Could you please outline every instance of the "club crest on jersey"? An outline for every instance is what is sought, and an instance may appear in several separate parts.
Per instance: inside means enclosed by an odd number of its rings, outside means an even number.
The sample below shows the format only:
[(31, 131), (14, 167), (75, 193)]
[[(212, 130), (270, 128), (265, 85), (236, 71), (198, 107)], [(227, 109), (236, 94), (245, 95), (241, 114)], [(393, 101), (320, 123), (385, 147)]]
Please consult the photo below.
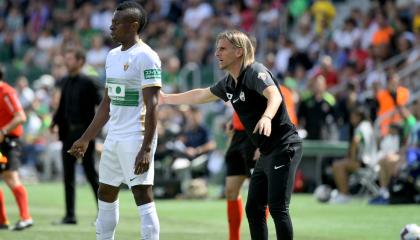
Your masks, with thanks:
[(239, 98), (241, 101), (245, 101), (245, 95), (243, 91), (241, 91), (240, 94)]
[(263, 81), (267, 79), (267, 74), (263, 72), (259, 72), (257, 76), (259, 79), (263, 80)]
[(234, 94), (228, 93), (226, 93), (227, 98), (230, 100), (232, 99), (233, 95)]
[(123, 67), (124, 71), (127, 71), (128, 67), (129, 69), (129, 64), (127, 63), (125, 63)]

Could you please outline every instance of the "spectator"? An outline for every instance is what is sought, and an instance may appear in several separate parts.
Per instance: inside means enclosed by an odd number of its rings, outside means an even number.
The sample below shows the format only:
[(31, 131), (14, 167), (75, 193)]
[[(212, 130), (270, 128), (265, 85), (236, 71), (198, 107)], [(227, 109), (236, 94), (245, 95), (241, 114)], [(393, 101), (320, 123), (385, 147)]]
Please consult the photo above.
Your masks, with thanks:
[(326, 82), (324, 76), (318, 76), (312, 80), (309, 91), (303, 94), (302, 93), (301, 102), (298, 109), (298, 120), (300, 127), (307, 131), (307, 139), (318, 139), (318, 140), (327, 138), (326, 133), (328, 124), (327, 119), (332, 119), (333, 115), (333, 108), (335, 104), (335, 97), (326, 91)]
[(401, 117), (399, 113), (392, 113), (397, 105), (403, 106), (406, 105), (409, 99), (410, 93), (408, 89), (400, 85), (400, 77), (396, 74), (391, 74), (388, 79), (387, 88), (379, 91), (376, 96), (376, 100), (378, 101), (378, 108), (377, 117), (381, 118), (380, 127), (381, 135), (383, 136), (387, 134), (390, 124), (397, 123), (401, 121)]
[(356, 171), (364, 165), (373, 166), (375, 165), (376, 143), (375, 137), (372, 125), (368, 119), (368, 115), (365, 109), (360, 107), (351, 111), (350, 121), (355, 130), (351, 139), (349, 152), (347, 158), (333, 162), (333, 172), (334, 180), (338, 190), (332, 196), (329, 203), (338, 204), (348, 203), (351, 199), (349, 194), (348, 177), (349, 174)]
[(390, 195), (388, 188), (390, 183), (391, 177), (398, 175), (398, 171), (404, 163), (406, 159), (406, 154), (409, 147), (415, 147), (415, 144), (409, 144), (409, 137), (416, 134), (415, 130), (416, 120), (414, 116), (406, 107), (397, 105), (396, 109), (402, 117), (402, 139), (401, 144), (400, 151), (387, 154), (381, 159), (379, 161), (380, 168), (379, 177), (380, 191), (379, 193), (380, 195), (370, 200), (369, 203), (374, 204), (388, 204)]
[(327, 31), (331, 26), (336, 14), (336, 10), (334, 6), (331, 1), (332, 0), (316, 0), (312, 6), (311, 11), (314, 17), (315, 21), (315, 31), (318, 35), (322, 35), (326, 29)]
[(195, 107), (182, 106), (186, 119), (185, 126), (178, 137), (178, 143), (177, 150), (174, 155), (179, 157), (174, 160), (172, 167), (182, 182), (182, 189), (186, 194), (189, 182), (193, 178), (207, 176), (208, 172), (207, 165), (209, 153), (215, 149), (216, 145), (210, 136), (209, 131), (204, 125), (201, 111)]

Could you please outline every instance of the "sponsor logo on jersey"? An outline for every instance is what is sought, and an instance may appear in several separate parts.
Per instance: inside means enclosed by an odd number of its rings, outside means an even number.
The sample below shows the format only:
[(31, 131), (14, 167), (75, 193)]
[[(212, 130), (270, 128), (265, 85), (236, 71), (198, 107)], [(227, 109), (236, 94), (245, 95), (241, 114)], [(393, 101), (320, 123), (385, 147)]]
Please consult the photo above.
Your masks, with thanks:
[(108, 88), (108, 95), (111, 97), (125, 97), (125, 85), (119, 84), (113, 84), (109, 83), (107, 84)]
[(230, 100), (232, 99), (233, 95), (234, 94), (228, 93), (226, 93), (227, 98)]
[(147, 79), (160, 79), (161, 77), (161, 70), (159, 69), (148, 69), (144, 70), (144, 78)]

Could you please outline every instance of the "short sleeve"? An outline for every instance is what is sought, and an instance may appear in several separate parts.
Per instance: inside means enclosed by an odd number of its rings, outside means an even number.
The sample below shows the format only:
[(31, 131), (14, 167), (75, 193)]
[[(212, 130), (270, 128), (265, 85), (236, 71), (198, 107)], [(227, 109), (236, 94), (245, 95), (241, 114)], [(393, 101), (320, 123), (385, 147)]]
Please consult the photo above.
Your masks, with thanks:
[(227, 96), (226, 91), (226, 77), (217, 82), (212, 86), (210, 88), (211, 93), (220, 98), (224, 101), (226, 102), (230, 100), (229, 99)]
[(140, 60), (142, 63), (143, 68), (141, 69), (142, 83), (141, 87), (142, 89), (147, 87), (162, 86), (161, 81), (162, 83), (161, 76), (161, 62), (157, 54), (146, 54), (142, 55)]
[(12, 114), (22, 111), (23, 109), (18, 98), (16, 93), (12, 92), (7, 92), (4, 97), (4, 99), (5, 105), (9, 112)]
[(247, 82), (245, 83), (250, 89), (254, 89), (256, 91), (260, 94), (263, 95), (263, 91), (268, 87), (273, 85), (275, 86), (277, 85), (274, 80), (271, 74), (263, 65), (259, 64), (255, 66), (255, 67), (251, 78), (247, 77), (246, 78)]

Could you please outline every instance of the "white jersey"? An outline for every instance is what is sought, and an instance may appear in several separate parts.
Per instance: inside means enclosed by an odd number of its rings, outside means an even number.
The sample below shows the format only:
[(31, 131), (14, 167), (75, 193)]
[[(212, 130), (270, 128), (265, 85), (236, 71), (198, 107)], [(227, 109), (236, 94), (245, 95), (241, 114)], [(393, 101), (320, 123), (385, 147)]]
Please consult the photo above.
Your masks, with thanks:
[(376, 165), (377, 161), (377, 157), (376, 156), (377, 152), (376, 141), (375, 137), (374, 130), (371, 123), (368, 121), (363, 121), (356, 127), (355, 132), (355, 134), (360, 136), (361, 140), (360, 147), (358, 151), (358, 158), (363, 161), (366, 165), (372, 166)]
[(107, 138), (114, 140), (138, 139), (144, 129), (144, 122), (145, 110), (143, 102), (142, 89), (148, 87), (157, 86), (161, 86), (161, 62), (156, 52), (152, 50), (149, 46), (141, 41), (140, 41), (129, 49), (122, 51), (120, 46), (111, 50), (108, 54), (106, 61), (106, 86), (110, 100), (111, 98), (110, 111), (109, 128)]

